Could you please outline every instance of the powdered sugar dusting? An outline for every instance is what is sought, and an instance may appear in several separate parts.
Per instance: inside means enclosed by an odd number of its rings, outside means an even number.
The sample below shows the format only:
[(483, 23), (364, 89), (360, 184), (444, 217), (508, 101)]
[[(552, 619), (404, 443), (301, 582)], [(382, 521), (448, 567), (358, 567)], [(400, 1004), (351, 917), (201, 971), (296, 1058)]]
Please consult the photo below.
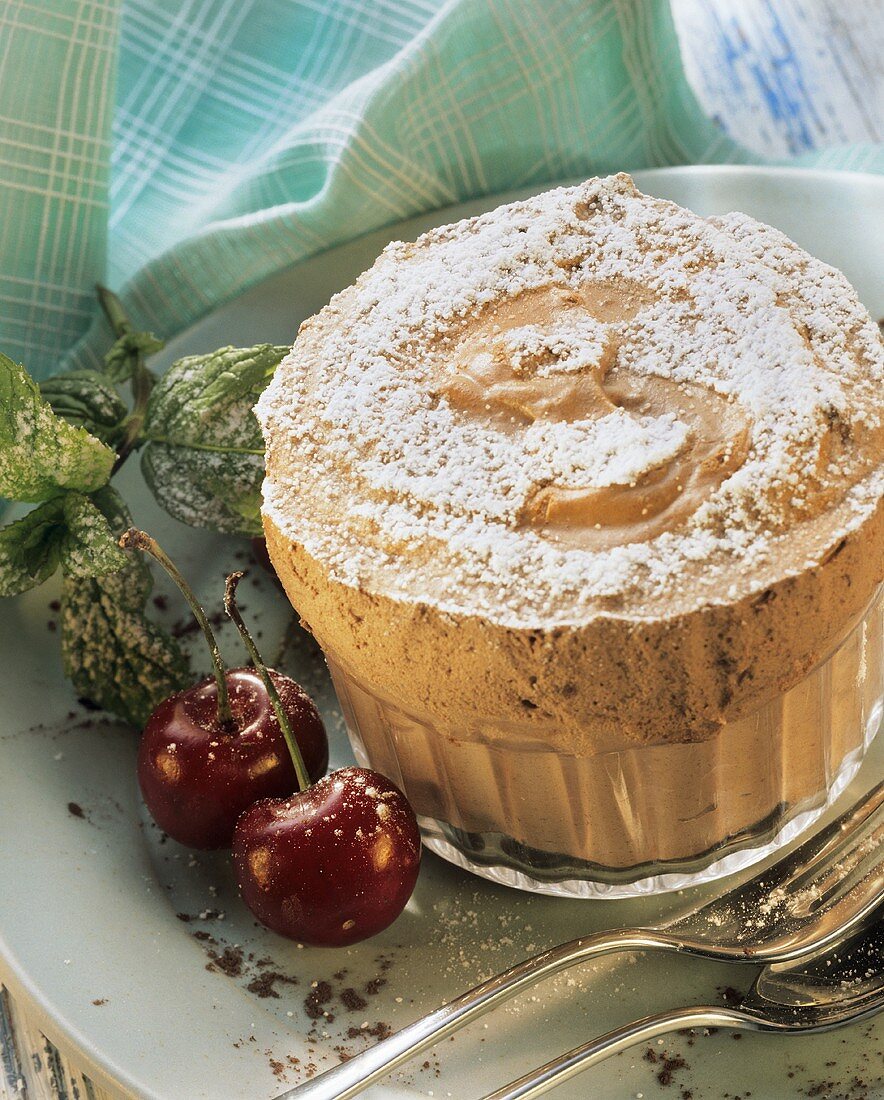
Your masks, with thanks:
[[(638, 192), (622, 174), (539, 196), (386, 248), (372, 269), (307, 324), (256, 409), (269, 446), (264, 508), (277, 524), (345, 582), (407, 599), (429, 599), (453, 611), (480, 611), (506, 622), (564, 621), (606, 608), (639, 608), (678, 589), (683, 603), (730, 597), (774, 571), (797, 571), (875, 510), (882, 493), (881, 391), (884, 363), (880, 335), (843, 275), (807, 255), (781, 234), (738, 213), (710, 220)], [(525, 504), (547, 485), (584, 492), (634, 486), (689, 454), (697, 426), (688, 413), (705, 395), (747, 428), (746, 452), (692, 510), (652, 537), (638, 538), (627, 525), (614, 545), (573, 545), (552, 530), (524, 524)], [(659, 379), (676, 395), (673, 407), (652, 412), (610, 405), (583, 418), (536, 414), (502, 420), (499, 407), (477, 417), (456, 406), (440, 382), (469, 345), (477, 378), (501, 355), (513, 376), (564, 385), (573, 377)], [(563, 295), (561, 309), (509, 327), (482, 328), (488, 308), (552, 288)], [(638, 287), (634, 308), (619, 313), (570, 305), (587, 287)], [(501, 409), (515, 400), (504, 386)]]

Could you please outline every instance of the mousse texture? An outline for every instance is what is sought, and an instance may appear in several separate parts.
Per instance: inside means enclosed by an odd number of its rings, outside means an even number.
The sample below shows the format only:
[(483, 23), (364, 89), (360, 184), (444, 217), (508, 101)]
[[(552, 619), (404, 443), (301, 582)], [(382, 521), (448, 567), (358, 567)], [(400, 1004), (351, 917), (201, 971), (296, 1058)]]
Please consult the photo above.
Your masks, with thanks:
[[(428, 816), (608, 865), (655, 860), (654, 847), (598, 840), (607, 829), (626, 835), (626, 802), (639, 807), (668, 764), (657, 751), (633, 763), (605, 827), (581, 825), (594, 768), (640, 750), (672, 747), (671, 766), (709, 771), (713, 755), (735, 791), (753, 790), (772, 755), (827, 757), (826, 767), (795, 767), (789, 784), (773, 782), (729, 819), (716, 811), (716, 784), (701, 786), (711, 817), (688, 837), (686, 806), (671, 800), (652, 809), (668, 829), (664, 858), (690, 857), (824, 793), (841, 759), (859, 746), (880, 690), (880, 610), (869, 611), (884, 576), (884, 354), (880, 334), (842, 273), (814, 259), (779, 232), (740, 213), (710, 219), (642, 194), (623, 174), (552, 191), (387, 247), (374, 266), (303, 327), (256, 410), (268, 445), (263, 514), (269, 552), (291, 601), (330, 659), (340, 693), (364, 700), (348, 706), (355, 735)], [(558, 789), (547, 791), (544, 827), (504, 803), (478, 821), (450, 791), (467, 784), (480, 804), (481, 768), (466, 748), (494, 749), (494, 782), (519, 783), (508, 767), (539, 776), (541, 756), (558, 757)], [(826, 746), (818, 709), (748, 727), (827, 665), (839, 674), (826, 688), (850, 710), (856, 733)], [(415, 729), (391, 739), (395, 713), (411, 716)], [(438, 739), (438, 752), (407, 752), (426, 736)], [(730, 750), (741, 777), (720, 763)], [(561, 776), (566, 758), (581, 772)]]

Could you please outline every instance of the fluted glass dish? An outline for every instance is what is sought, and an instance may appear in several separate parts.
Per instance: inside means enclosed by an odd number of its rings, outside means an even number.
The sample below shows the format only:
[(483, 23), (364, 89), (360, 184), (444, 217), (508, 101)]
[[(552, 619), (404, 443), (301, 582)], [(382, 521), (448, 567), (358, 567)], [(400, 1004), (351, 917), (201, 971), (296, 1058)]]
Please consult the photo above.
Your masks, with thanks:
[(825, 810), (852, 778), (881, 723), (884, 694), (884, 599), (880, 590), (860, 621), (850, 624), (835, 649), (795, 685), (705, 740), (653, 744), (608, 740), (589, 755), (562, 753), (538, 738), (536, 726), (480, 723), (450, 736), (406, 699), (392, 699), (383, 684), (368, 683), (326, 649), (326, 656), (357, 759), (396, 779), (416, 809), (427, 846), (442, 856), (496, 882), (543, 893), (587, 897), (623, 897), (696, 885), (749, 866), (797, 836)]

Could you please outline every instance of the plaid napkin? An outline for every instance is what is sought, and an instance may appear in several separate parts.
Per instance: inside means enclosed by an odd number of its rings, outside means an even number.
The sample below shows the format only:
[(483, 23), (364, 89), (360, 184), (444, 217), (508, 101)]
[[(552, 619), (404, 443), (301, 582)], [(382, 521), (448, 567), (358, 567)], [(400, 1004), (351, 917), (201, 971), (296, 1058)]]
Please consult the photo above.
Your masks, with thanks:
[[(703, 114), (684, 77), (667, 0), (201, 0), (6, 0), (0, 10), (0, 347), (42, 377), (61, 364), (91, 365), (108, 340), (94, 305), (93, 283), (100, 279), (119, 289), (137, 324), (169, 336), (270, 273), (383, 224), (472, 196), (574, 176), (679, 163), (758, 160), (732, 142)], [(825, 153), (818, 161), (855, 170), (884, 169), (879, 147)]]

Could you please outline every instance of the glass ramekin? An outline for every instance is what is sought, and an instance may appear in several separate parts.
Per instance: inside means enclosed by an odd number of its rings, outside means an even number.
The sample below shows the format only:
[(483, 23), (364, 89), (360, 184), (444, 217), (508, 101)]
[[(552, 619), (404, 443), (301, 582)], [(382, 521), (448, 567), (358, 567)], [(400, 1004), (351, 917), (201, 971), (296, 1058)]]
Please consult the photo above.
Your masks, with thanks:
[(325, 653), (357, 759), (395, 779), (416, 809), (427, 846), (449, 860), (494, 881), (541, 893), (586, 897), (626, 897), (696, 885), (746, 867), (794, 838), (823, 812), (853, 777), (881, 722), (884, 687), (884, 601), (880, 588), (871, 605), (822, 662), (792, 688), (703, 741), (651, 744), (630, 742), (583, 756), (564, 753), (537, 739), (537, 729), (514, 723), (478, 723), (451, 736), (406, 701), (390, 697), (382, 684), (367, 683), (328, 649)]

